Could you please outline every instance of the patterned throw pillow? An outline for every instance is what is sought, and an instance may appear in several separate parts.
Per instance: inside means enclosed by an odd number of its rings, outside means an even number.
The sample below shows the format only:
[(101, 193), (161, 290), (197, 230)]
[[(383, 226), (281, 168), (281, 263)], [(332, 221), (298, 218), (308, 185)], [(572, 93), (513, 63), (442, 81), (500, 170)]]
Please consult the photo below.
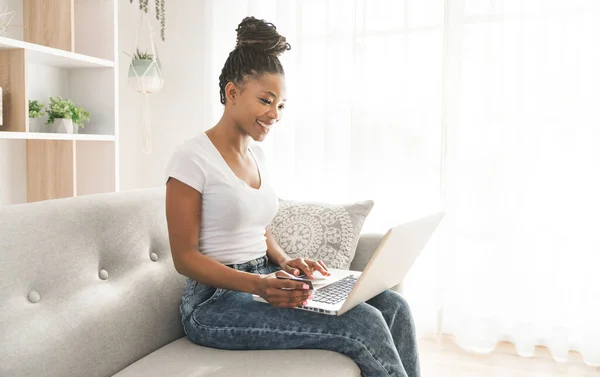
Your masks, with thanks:
[(270, 230), (278, 243), (290, 257), (295, 258), (301, 257), (313, 260), (320, 259), (329, 267), (348, 270), (355, 254), (362, 227), (375, 202), (370, 200), (349, 204), (332, 204), (290, 201), (280, 199), (278, 212), (269, 226)]

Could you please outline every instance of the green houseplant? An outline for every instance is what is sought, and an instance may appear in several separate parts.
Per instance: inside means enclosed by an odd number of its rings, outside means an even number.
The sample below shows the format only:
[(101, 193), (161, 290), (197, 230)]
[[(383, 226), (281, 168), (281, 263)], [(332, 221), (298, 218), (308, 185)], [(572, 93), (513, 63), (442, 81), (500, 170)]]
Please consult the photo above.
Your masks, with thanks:
[(45, 111), (45, 105), (37, 100), (28, 100), (29, 120), (29, 132), (43, 132), (43, 119), (39, 119), (44, 115)]
[(37, 100), (29, 100), (28, 109), (29, 107), (29, 118), (38, 118), (44, 115), (44, 105)]
[(78, 133), (78, 127), (84, 127), (83, 122), (90, 119), (90, 113), (79, 106), (75, 105), (70, 99), (64, 99), (58, 95), (56, 98), (50, 97), (46, 112), (48, 116), (48, 120), (46, 124), (51, 125), (51, 131), (59, 133)]

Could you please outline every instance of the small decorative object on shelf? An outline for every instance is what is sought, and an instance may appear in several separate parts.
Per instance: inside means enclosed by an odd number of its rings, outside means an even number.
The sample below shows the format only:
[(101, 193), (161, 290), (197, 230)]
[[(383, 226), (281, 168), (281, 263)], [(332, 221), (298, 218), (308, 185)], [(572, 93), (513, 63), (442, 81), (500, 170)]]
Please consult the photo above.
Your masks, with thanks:
[(0, 13), (0, 35), (3, 35), (6, 31), (10, 25), (14, 17), (16, 12), (14, 11), (9, 11), (8, 9), (8, 5), (6, 5), (2, 13)]
[(42, 132), (44, 131), (43, 127), (43, 123), (41, 118), (44, 114), (44, 110), (45, 106), (37, 100), (30, 100), (28, 105), (29, 109), (29, 132)]
[(59, 96), (56, 98), (50, 96), (50, 102), (47, 108), (48, 120), (46, 124), (51, 125), (50, 132), (59, 133), (77, 134), (79, 127), (84, 127), (83, 122), (90, 119), (90, 113), (87, 111), (76, 105), (69, 99), (64, 99)]

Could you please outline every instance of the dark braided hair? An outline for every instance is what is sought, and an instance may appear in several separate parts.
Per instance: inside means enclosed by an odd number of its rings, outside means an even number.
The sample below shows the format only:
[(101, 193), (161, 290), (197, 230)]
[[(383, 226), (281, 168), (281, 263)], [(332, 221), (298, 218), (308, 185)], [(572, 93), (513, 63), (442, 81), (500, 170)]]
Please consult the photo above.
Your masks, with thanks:
[(290, 44), (286, 42), (286, 38), (280, 35), (273, 24), (251, 17), (245, 17), (238, 26), (237, 30), (237, 41), (235, 49), (231, 51), (223, 67), (219, 77), (220, 97), (221, 104), (226, 104), (225, 87), (229, 81), (238, 85), (242, 84), (245, 76), (249, 76), (257, 78), (264, 73), (273, 73), (284, 74), (284, 70), (278, 57), (285, 51), (291, 49)]

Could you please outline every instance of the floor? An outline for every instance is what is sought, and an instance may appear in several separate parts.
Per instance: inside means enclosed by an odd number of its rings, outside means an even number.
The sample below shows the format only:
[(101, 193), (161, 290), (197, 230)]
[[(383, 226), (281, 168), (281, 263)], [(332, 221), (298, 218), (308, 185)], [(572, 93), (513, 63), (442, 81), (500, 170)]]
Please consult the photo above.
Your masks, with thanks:
[(499, 344), (495, 352), (489, 355), (480, 355), (467, 353), (455, 345), (450, 337), (444, 336), (439, 341), (432, 339), (422, 339), (419, 344), (423, 377), (600, 377), (600, 368), (590, 367), (585, 365), (578, 354), (573, 353), (569, 363), (557, 363), (551, 357), (547, 349), (540, 347), (536, 350), (536, 355), (532, 358), (523, 358), (516, 355), (514, 348), (510, 343)]

